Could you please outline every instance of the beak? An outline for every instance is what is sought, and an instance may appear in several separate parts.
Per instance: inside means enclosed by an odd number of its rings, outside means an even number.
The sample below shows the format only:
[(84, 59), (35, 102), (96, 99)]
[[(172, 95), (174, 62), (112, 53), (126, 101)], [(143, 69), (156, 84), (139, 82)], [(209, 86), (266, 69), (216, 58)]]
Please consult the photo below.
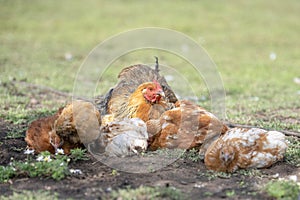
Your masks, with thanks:
[(163, 90), (160, 90), (155, 94), (160, 96), (162, 97), (165, 97), (165, 92), (164, 94)]
[(225, 153), (224, 158), (225, 163), (231, 162), (234, 157), (234, 155), (230, 154), (226, 154)]
[(227, 162), (228, 162), (229, 158), (230, 157), (226, 154), (225, 156), (224, 154), (224, 161)]

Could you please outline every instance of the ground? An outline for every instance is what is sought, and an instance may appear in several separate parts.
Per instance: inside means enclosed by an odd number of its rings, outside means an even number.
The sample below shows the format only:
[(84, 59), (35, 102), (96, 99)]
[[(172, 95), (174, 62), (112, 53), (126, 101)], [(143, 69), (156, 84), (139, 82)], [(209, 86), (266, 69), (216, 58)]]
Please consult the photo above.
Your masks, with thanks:
[[(233, 174), (217, 173), (206, 170), (203, 161), (199, 160), (193, 160), (194, 156), (188, 156), (192, 154), (187, 153), (173, 163), (157, 171), (149, 173), (128, 173), (116, 170), (101, 163), (90, 154), (88, 154), (89, 160), (83, 161), (71, 162), (69, 168), (76, 169), (80, 169), (83, 173), (80, 175), (71, 175), (59, 181), (54, 180), (48, 177), (44, 177), (30, 178), (26, 176), (22, 176), (14, 177), (6, 183), (1, 183), (0, 195), (12, 195), (13, 191), (36, 190), (49, 191), (53, 194), (57, 194), (59, 198), (64, 199), (68, 198), (77, 199), (99, 199), (108, 198), (113, 191), (130, 187), (132, 189), (142, 186), (148, 186), (164, 188), (170, 188), (181, 191), (185, 195), (184, 198), (193, 199), (222, 199), (226, 198), (235, 199), (272, 199), (262, 189), (267, 182), (274, 179), (283, 178), (287, 178), (292, 175), (297, 175), (300, 179), (300, 172), (299, 168), (285, 161), (280, 162), (267, 169), (255, 170), (242, 170)], [(24, 153), (26, 146), (24, 139), (25, 131), (27, 127), (28, 121), (24, 121), (17, 125), (5, 119), (0, 119), (0, 137), (1, 141), (0, 150), (0, 165), (8, 165), (11, 161), (11, 159), (25, 161), (27, 157)], [(29, 104), (27, 109), (32, 110), (43, 107), (43, 105), (36, 102), (41, 102), (45, 95), (56, 100), (58, 104), (68, 98), (46, 90), (38, 90), (30, 85), (30, 92), (25, 93), (35, 99), (34, 104)], [(10, 138), (6, 136), (13, 130), (23, 130), (20, 134)], [(22, 85), (23, 91), (26, 91)], [(44, 113), (41, 115), (50, 115)], [(260, 113), (261, 117), (264, 114)]]
[[(1, 195), (10, 195), (15, 190), (48, 190), (59, 193), (59, 198), (90, 199), (99, 199), (111, 190), (129, 187), (135, 188), (141, 186), (149, 186), (172, 187), (183, 191), (192, 199), (222, 199), (227, 197), (230, 191), (234, 191), (233, 199), (267, 199), (266, 194), (260, 192), (259, 187), (278, 174), (282, 177), (296, 174), (297, 170), (299, 175), (299, 169), (282, 161), (271, 168), (253, 172), (258, 174), (247, 174), (243, 175), (238, 172), (229, 177), (214, 177), (210, 180), (210, 176), (206, 169), (202, 161), (194, 162), (188, 159), (179, 159), (174, 163), (156, 172), (144, 174), (135, 174), (120, 172), (116, 175), (112, 174), (113, 169), (101, 163), (90, 155), (90, 160), (77, 162), (71, 165), (72, 168), (81, 169), (84, 174), (77, 176), (72, 176), (60, 181), (56, 181), (49, 178), (39, 178), (17, 177), (6, 183), (1, 185)], [(26, 145), (23, 138), (15, 139), (4, 139), (8, 130), (6, 129), (11, 125), (6, 122), (1, 121), (1, 140), (4, 141), (1, 147), (1, 165), (9, 163), (11, 158), (21, 160), (26, 158), (22, 151), (18, 151), (18, 149), (24, 149)]]

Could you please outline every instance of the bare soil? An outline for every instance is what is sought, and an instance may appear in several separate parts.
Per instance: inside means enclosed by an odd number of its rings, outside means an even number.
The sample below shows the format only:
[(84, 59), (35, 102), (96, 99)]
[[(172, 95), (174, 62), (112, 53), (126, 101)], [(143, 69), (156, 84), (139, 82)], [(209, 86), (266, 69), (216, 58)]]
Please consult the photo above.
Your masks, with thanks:
[[(187, 199), (271, 199), (262, 190), (263, 185), (270, 180), (279, 177), (287, 177), (291, 175), (297, 175), (299, 179), (300, 169), (291, 165), (284, 161), (278, 163), (267, 169), (255, 170), (248, 173), (244, 171), (235, 173), (227, 176), (215, 174), (206, 170), (203, 161), (194, 162), (190, 159), (186, 158), (180, 158), (175, 162), (157, 171), (150, 173), (130, 173), (119, 171), (112, 173), (113, 169), (100, 162), (89, 153), (89, 160), (85, 161), (78, 161), (70, 164), (70, 168), (79, 169), (84, 173), (81, 175), (72, 175), (60, 181), (56, 181), (48, 177), (37, 178), (19, 177), (15, 177), (6, 183), (0, 183), (0, 194), (6, 196), (11, 195), (13, 191), (28, 190), (46, 190), (58, 193), (61, 199), (71, 198), (76, 199), (101, 199), (108, 196), (112, 190), (129, 187), (134, 188), (141, 186), (175, 187), (185, 193)], [(26, 146), (24, 139), (25, 133), (25, 129), (22, 133), (23, 137), (15, 139), (10, 139), (6, 138), (7, 133), (15, 126), (26, 127), (28, 122), (20, 125), (15, 125), (10, 122), (0, 118), (0, 165), (8, 165), (12, 157), (16, 160), (25, 160), (26, 156), (23, 152)], [(40, 103), (45, 96), (53, 96), (53, 95), (43, 93), (37, 94), (30, 97), (35, 99), (29, 102), (34, 103), (28, 107), (34, 109), (45, 106)], [(61, 100), (63, 96), (58, 96), (55, 100)]]

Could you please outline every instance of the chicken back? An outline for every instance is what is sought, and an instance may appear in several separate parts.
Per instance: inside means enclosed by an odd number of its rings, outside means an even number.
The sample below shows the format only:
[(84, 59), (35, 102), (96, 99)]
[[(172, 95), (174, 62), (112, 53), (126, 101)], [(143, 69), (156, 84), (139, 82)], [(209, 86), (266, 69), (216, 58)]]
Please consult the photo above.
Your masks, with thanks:
[(149, 135), (150, 149), (155, 150), (159, 148), (179, 148), (183, 149), (200, 148), (200, 151), (205, 152), (207, 147), (216, 139), (222, 134), (226, 132), (227, 128), (224, 124), (213, 115), (193, 102), (187, 100), (183, 100), (176, 103), (177, 107), (167, 111), (157, 120), (151, 120), (147, 122), (147, 126)]

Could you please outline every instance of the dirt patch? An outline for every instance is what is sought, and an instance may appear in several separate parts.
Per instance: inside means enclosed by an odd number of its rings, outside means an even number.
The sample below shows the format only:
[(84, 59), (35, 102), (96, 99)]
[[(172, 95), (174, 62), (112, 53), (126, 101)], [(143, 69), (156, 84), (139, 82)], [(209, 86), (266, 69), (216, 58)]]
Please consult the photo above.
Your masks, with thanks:
[(1, 153), (0, 156), (0, 164), (3, 165), (7, 165), (11, 161), (11, 157), (15, 158), (16, 159), (21, 159), (21, 160), (25, 158), (25, 156), (22, 152), (26, 146), (24, 139), (25, 131), (24, 133), (20, 133), (24, 136), (22, 137), (17, 139), (13, 139), (7, 138), (7, 135), (14, 125), (10, 123), (5, 121), (5, 120), (0, 118), (0, 139), (1, 143), (0, 148)]

